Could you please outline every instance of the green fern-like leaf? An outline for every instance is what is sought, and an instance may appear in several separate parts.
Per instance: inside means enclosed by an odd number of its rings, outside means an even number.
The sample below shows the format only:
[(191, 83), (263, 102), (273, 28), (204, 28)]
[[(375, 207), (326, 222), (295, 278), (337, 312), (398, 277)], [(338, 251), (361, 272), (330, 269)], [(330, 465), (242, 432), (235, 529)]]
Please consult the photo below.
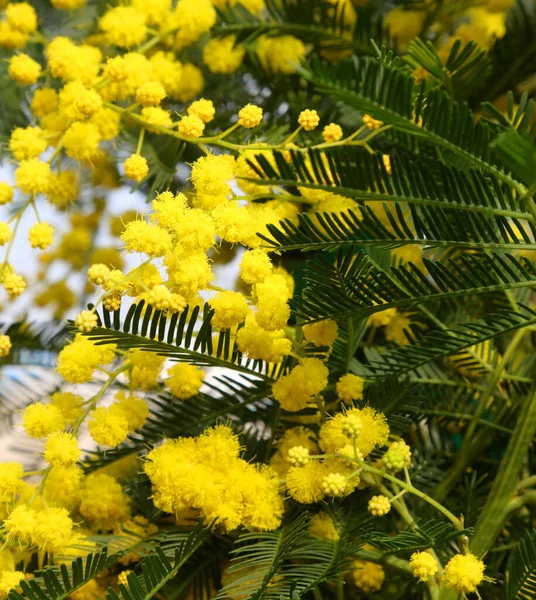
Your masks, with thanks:
[(536, 529), (527, 533), (516, 548), (510, 555), (508, 562), (506, 574), (506, 581), (504, 597), (505, 600), (523, 600), (533, 598), (536, 594)]

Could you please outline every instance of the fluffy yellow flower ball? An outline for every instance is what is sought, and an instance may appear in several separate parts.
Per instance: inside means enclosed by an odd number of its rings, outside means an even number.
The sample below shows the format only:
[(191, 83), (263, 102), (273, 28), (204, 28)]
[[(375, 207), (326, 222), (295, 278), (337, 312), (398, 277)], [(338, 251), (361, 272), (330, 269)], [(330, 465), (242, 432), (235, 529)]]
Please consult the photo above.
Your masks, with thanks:
[(0, 205), (4, 205), (12, 201), (13, 197), (13, 187), (6, 182), (0, 182)]
[(26, 573), (19, 571), (6, 570), (1, 572), (0, 577), (0, 598), (4, 599), (8, 597), (9, 592), (13, 589), (20, 590), (19, 583), (26, 578)]
[(103, 15), (99, 21), (100, 28), (105, 32), (108, 43), (115, 45), (122, 48), (130, 48), (142, 42), (145, 38), (147, 34), (147, 25), (146, 27), (147, 16), (141, 11), (131, 6), (118, 6), (109, 10)]
[(375, 592), (380, 591), (385, 579), (385, 573), (382, 566), (368, 561), (357, 560), (352, 563), (353, 570), (350, 572), (349, 577), (350, 582), (366, 593)]
[(92, 116), (100, 110), (102, 106), (102, 99), (100, 95), (94, 90), (88, 89), (76, 99), (76, 104), (77, 109), (84, 115), (87, 116)]
[(58, 408), (61, 412), (66, 420), (67, 424), (72, 425), (75, 423), (82, 413), (83, 407), (83, 400), (82, 396), (68, 392), (55, 392), (50, 399), (50, 403)]
[(43, 250), (47, 248), (52, 244), (54, 231), (53, 227), (46, 222), (37, 223), (31, 227), (28, 233), (28, 238), (32, 247), (41, 249)]
[(79, 161), (90, 161), (96, 158), (99, 154), (99, 144), (102, 139), (98, 127), (92, 123), (86, 122), (74, 122), (64, 134), (63, 141), (66, 153), (72, 158)]
[(140, 104), (145, 107), (155, 106), (159, 105), (166, 96), (166, 91), (163, 85), (157, 81), (151, 81), (143, 84), (136, 91), (136, 101)]
[(124, 242), (126, 250), (130, 252), (134, 252), (145, 253), (152, 257), (158, 257), (163, 256), (169, 252), (172, 246), (171, 239), (168, 233), (160, 228), (151, 225), (144, 221), (138, 220), (129, 222), (121, 236), (121, 240)]
[(214, 315), (212, 319), (212, 324), (221, 329), (227, 329), (235, 326), (244, 321), (248, 313), (248, 307), (246, 299), (240, 292), (227, 291), (223, 291), (217, 293), (209, 302), (210, 306), (214, 309)]
[(39, 127), (30, 127), (24, 128), (16, 127), (13, 131), (10, 137), (9, 144), (9, 148), (16, 160), (19, 161), (36, 157), (40, 154), (47, 148), (48, 144), (44, 136), (43, 130)]
[(241, 66), (245, 53), (245, 48), (240, 44), (236, 44), (236, 36), (232, 35), (221, 38), (213, 38), (203, 47), (203, 61), (212, 73), (223, 73), (227, 74), (235, 72)]
[(114, 447), (123, 442), (129, 433), (128, 422), (123, 410), (114, 405), (107, 407), (101, 407), (94, 410), (91, 414), (88, 423), (88, 430), (93, 440), (100, 445)]
[(282, 377), (273, 384), (272, 391), (274, 397), (281, 405), (284, 410), (295, 412), (303, 409), (313, 396), (321, 392), (327, 384), (329, 371), (322, 361), (316, 358), (308, 358), (303, 360), (301, 364), (296, 366), (290, 373)]
[(306, 54), (306, 49), (304, 43), (299, 39), (290, 35), (271, 37), (264, 35), (257, 40), (257, 54), (261, 63), (266, 70), (275, 73), (289, 74), (294, 72), (295, 67)]
[(147, 175), (149, 171), (147, 160), (141, 155), (136, 153), (131, 155), (130, 157), (126, 159), (124, 164), (125, 174), (127, 177), (137, 182), (142, 181)]
[(79, 508), (80, 514), (92, 524), (95, 529), (109, 531), (130, 519), (130, 507), (128, 497), (124, 494), (121, 486), (112, 476), (101, 473), (93, 473), (84, 480), (81, 490), (81, 503)]
[(178, 127), (179, 133), (183, 136), (187, 138), (198, 138), (202, 136), (204, 131), (205, 124), (197, 115), (193, 114), (183, 117), (179, 123)]
[(267, 253), (260, 249), (252, 249), (254, 250), (249, 250), (244, 253), (240, 262), (239, 271), (241, 279), (248, 284), (254, 284), (261, 283), (271, 274), (273, 266), (271, 261)]
[(173, 396), (183, 400), (190, 398), (198, 393), (203, 382), (204, 376), (204, 371), (194, 365), (190, 365), (185, 363), (177, 363), (168, 370), (170, 377), (166, 380), (166, 384)]
[(23, 412), (22, 423), (27, 435), (33, 438), (44, 438), (53, 433), (58, 432), (64, 429), (66, 422), (64, 417), (60, 410), (55, 406), (51, 404), (35, 403), (28, 406)]
[(443, 577), (443, 582), (446, 587), (454, 590), (460, 594), (467, 594), (475, 591), (484, 578), (484, 573), (485, 567), (484, 563), (475, 556), (471, 554), (464, 555), (458, 554), (453, 557), (446, 565)]
[(27, 160), (22, 160), (15, 172), (15, 178), (17, 185), (23, 193), (32, 194), (48, 193), (51, 174), (50, 165), (35, 158)]
[(215, 108), (212, 101), (202, 98), (195, 101), (187, 108), (188, 115), (194, 115), (198, 117), (205, 124), (213, 120), (215, 115)]
[(25, 54), (19, 54), (12, 57), (9, 62), (9, 68), (8, 70), (9, 76), (21, 85), (33, 85), (37, 81), (41, 74), (41, 65)]
[(19, 492), (23, 485), (22, 476), (23, 478), (23, 466), (17, 462), (0, 462), (0, 501), (5, 502), (14, 498)]
[(431, 553), (426, 551), (414, 552), (410, 558), (410, 567), (414, 576), (419, 579), (419, 581), (425, 582), (436, 574), (439, 568), (436, 558)]
[(349, 373), (338, 379), (336, 386), (336, 390), (339, 398), (341, 398), (344, 402), (349, 403), (355, 400), (361, 400), (363, 397), (364, 379), (358, 376)]
[(263, 111), (261, 107), (252, 104), (248, 104), (240, 110), (238, 114), (239, 117), (238, 124), (246, 128), (252, 128), (260, 124), (262, 120), (263, 116)]
[(69, 433), (63, 432), (54, 432), (48, 436), (45, 442), (44, 455), (45, 460), (52, 466), (69, 466), (74, 464), (80, 459), (81, 451), (75, 437)]
[(30, 33), (36, 30), (38, 22), (35, 9), (29, 4), (25, 2), (21, 2), (19, 3), (9, 3), (5, 10), (6, 19), (9, 25), (18, 30), (25, 33)]

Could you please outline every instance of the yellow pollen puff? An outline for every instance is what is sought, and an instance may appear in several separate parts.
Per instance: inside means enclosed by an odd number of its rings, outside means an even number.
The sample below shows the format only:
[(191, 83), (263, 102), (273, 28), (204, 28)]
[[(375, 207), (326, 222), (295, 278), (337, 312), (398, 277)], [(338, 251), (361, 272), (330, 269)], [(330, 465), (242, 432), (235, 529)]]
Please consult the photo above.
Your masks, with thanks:
[[(151, 107), (144, 107), (141, 112), (142, 119), (151, 125), (152, 125), (168, 129), (172, 127), (173, 123), (170, 113), (166, 110), (158, 106)], [(149, 127), (148, 131), (152, 133), (158, 133), (158, 131)]]
[(363, 428), (363, 423), (361, 418), (357, 414), (353, 413), (348, 413), (342, 425), (342, 431), (351, 439), (356, 438), (361, 432)]
[(0, 462), (0, 498), (2, 502), (8, 501), (12, 499), (17, 495), (24, 484), (22, 480), (24, 470), (22, 464), (15, 462)]
[(38, 223), (31, 227), (28, 233), (28, 238), (32, 247), (41, 249), (43, 250), (47, 248), (52, 244), (54, 231), (53, 227), (46, 222)]
[(39, 127), (29, 127), (25, 128), (15, 128), (11, 135), (9, 143), (9, 148), (16, 160), (19, 161), (36, 157), (40, 154), (47, 148), (48, 144), (44, 136), (43, 130)]
[(156, 81), (153, 81), (145, 83), (136, 90), (136, 101), (144, 107), (156, 106), (160, 104), (167, 94), (165, 89), (161, 83)]
[(88, 116), (92, 116), (100, 110), (102, 106), (102, 99), (100, 95), (94, 90), (88, 89), (81, 95), (76, 99), (76, 107), (83, 115)]
[(223, 291), (217, 293), (209, 302), (210, 306), (214, 309), (214, 315), (212, 319), (212, 324), (221, 329), (227, 329), (235, 326), (241, 323), (246, 317), (248, 313), (248, 307), (246, 299), (241, 293), (230, 291)]
[(446, 587), (454, 590), (460, 594), (467, 594), (475, 591), (484, 578), (484, 573), (485, 567), (484, 563), (475, 556), (471, 554), (461, 555), (463, 554), (457, 554), (446, 564), (443, 578), (443, 582)]
[(88, 333), (94, 329), (98, 324), (98, 318), (95, 312), (89, 310), (85, 310), (76, 316), (75, 321), (75, 325), (81, 332)]
[(350, 373), (342, 376), (336, 383), (336, 390), (339, 398), (345, 402), (350, 403), (355, 400), (361, 400), (363, 397), (364, 379), (356, 375)]
[(28, 406), (23, 412), (22, 423), (27, 435), (33, 438), (45, 438), (51, 434), (62, 430), (65, 426), (66, 422), (64, 417), (60, 410), (55, 406), (51, 404), (35, 403)]
[(213, 120), (215, 115), (215, 108), (212, 101), (202, 98), (195, 101), (187, 108), (188, 115), (194, 115), (198, 117), (205, 124)]
[(378, 592), (381, 588), (385, 580), (385, 573), (382, 566), (368, 561), (357, 560), (352, 563), (353, 570), (350, 572), (349, 577), (350, 581), (357, 587), (367, 593), (374, 592)]
[(125, 174), (128, 178), (138, 182), (142, 181), (147, 175), (149, 171), (147, 160), (139, 154), (133, 154), (128, 158), (126, 159), (124, 164)]
[(130, 48), (140, 43), (145, 39), (147, 32), (146, 22), (147, 18), (143, 12), (131, 6), (117, 6), (107, 11), (99, 21), (100, 28), (105, 32), (108, 43), (115, 45), (122, 48)]
[(0, 334), (0, 357), (4, 357), (8, 356), (11, 350), (12, 346), (10, 338), (8, 335)]
[(307, 131), (311, 131), (315, 129), (318, 125), (320, 121), (320, 118), (316, 110), (306, 109), (299, 114), (298, 121), (299, 125)]
[(16, 81), (19, 85), (33, 85), (37, 81), (41, 74), (41, 65), (25, 54), (19, 54), (14, 56), (10, 59), (8, 72), (10, 77)]
[(288, 374), (283, 376), (274, 383), (272, 389), (273, 396), (281, 405), (284, 410), (295, 412), (303, 409), (314, 396), (322, 391), (327, 384), (329, 372), (327, 368), (320, 359), (314, 358), (306, 358)]
[(100, 445), (114, 447), (123, 442), (126, 438), (129, 432), (128, 421), (124, 411), (115, 405), (106, 408), (102, 407), (95, 409), (91, 414), (88, 423), (88, 430), (93, 440)]
[(322, 132), (323, 138), (326, 143), (332, 143), (340, 141), (343, 137), (343, 133), (342, 129), (339, 125), (334, 123), (330, 123), (329, 125), (325, 126)]
[(63, 140), (64, 145), (67, 155), (79, 161), (90, 161), (98, 157), (99, 151), (99, 144), (102, 138), (99, 131), (98, 127), (92, 123), (88, 122), (74, 122), (67, 130), (64, 135)]
[(226, 74), (233, 73), (241, 66), (245, 53), (244, 45), (236, 44), (236, 36), (232, 35), (221, 38), (214, 38), (208, 41), (203, 50), (203, 61), (212, 73), (224, 73)]
[(75, 464), (80, 458), (81, 452), (75, 437), (69, 433), (61, 432), (54, 432), (48, 436), (45, 442), (44, 455), (45, 460), (52, 466), (70, 466)]
[(421, 552), (414, 552), (410, 558), (410, 567), (414, 576), (420, 580), (418, 581), (424, 582), (434, 576), (438, 571), (439, 567), (436, 558), (429, 552), (423, 551)]
[(202, 136), (205, 128), (204, 122), (197, 115), (194, 114), (183, 117), (179, 123), (178, 127), (179, 133), (183, 136), (187, 138), (198, 138)]
[(16, 298), (22, 294), (26, 287), (26, 282), (23, 277), (12, 272), (7, 272), (9, 273), (4, 273), (3, 280), (3, 286), (6, 291), (9, 295), (11, 299)]
[(197, 366), (184, 363), (179, 363), (167, 369), (170, 376), (166, 381), (166, 384), (173, 396), (181, 400), (185, 400), (196, 395), (199, 391), (203, 382), (204, 376), (204, 371)]
[(171, 239), (168, 233), (160, 228), (151, 225), (144, 221), (138, 220), (129, 222), (126, 226), (124, 231), (121, 235), (121, 239), (124, 243), (127, 251), (145, 253), (150, 256), (155, 257), (163, 256), (169, 252), (172, 246)]
[(4, 205), (12, 201), (13, 197), (13, 187), (6, 182), (0, 182), (0, 205)]
[(272, 272), (273, 265), (268, 255), (265, 251), (258, 249), (253, 249), (245, 252), (242, 257), (239, 268), (240, 277), (245, 283), (252, 284), (262, 283)]
[(48, 191), (51, 174), (50, 165), (35, 158), (21, 161), (15, 172), (15, 178), (17, 185), (23, 193), (32, 194), (46, 193)]
[(148, 304), (149, 304), (158, 310), (167, 311), (173, 314), (183, 312), (187, 304), (185, 300), (181, 295), (170, 292), (164, 285), (155, 285), (146, 296)]
[(404, 466), (408, 467), (411, 462), (411, 448), (403, 441), (396, 441), (391, 444), (389, 448), (382, 457), (383, 464), (387, 469), (395, 472), (402, 470)]
[(25, 33), (30, 33), (36, 30), (38, 23), (36, 11), (31, 5), (25, 2), (21, 2), (19, 3), (9, 3), (5, 10), (5, 15), (8, 23), (14, 28)]
[(391, 506), (389, 500), (386, 496), (382, 495), (376, 495), (371, 498), (368, 503), (368, 512), (374, 516), (379, 517), (384, 516), (390, 512)]

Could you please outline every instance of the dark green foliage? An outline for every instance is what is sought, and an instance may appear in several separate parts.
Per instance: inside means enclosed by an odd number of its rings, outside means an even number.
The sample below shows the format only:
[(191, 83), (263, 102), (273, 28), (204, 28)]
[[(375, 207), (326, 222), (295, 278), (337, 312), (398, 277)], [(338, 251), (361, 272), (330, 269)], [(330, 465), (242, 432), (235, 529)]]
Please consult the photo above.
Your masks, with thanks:
[(526, 534), (517, 547), (510, 555), (507, 567), (504, 600), (527, 600), (534, 597), (536, 593), (536, 530), (533, 529)]

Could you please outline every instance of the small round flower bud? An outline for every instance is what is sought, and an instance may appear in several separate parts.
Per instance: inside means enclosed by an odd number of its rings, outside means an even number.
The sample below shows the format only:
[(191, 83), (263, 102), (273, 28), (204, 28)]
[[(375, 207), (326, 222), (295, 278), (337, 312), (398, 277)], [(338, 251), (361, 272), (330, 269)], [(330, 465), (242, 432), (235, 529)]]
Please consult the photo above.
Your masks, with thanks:
[(0, 246), (4, 245), (11, 240), (12, 236), (12, 232), (10, 227), (8, 223), (4, 222), (0, 222)]
[(303, 127), (307, 131), (311, 131), (315, 129), (318, 125), (320, 121), (320, 118), (316, 110), (312, 110), (306, 109), (299, 114), (298, 121), (299, 125)]
[(294, 466), (305, 466), (309, 461), (309, 450), (302, 446), (294, 446), (288, 450), (287, 460)]
[(369, 130), (373, 131), (378, 129), (383, 126), (383, 122), (380, 121), (375, 119), (369, 115), (363, 115), (362, 120), (364, 124)]
[(322, 489), (325, 495), (334, 496), (344, 496), (347, 486), (347, 480), (345, 476), (339, 473), (330, 473), (323, 479), (322, 484)]
[(260, 124), (262, 120), (263, 116), (263, 112), (262, 108), (252, 104), (247, 104), (238, 112), (239, 118), (238, 124), (246, 128), (252, 128)]
[(387, 469), (395, 472), (402, 470), (405, 466), (409, 466), (411, 462), (411, 448), (403, 441), (398, 441), (393, 443), (385, 453), (382, 459), (384, 465)]
[(98, 324), (98, 319), (96, 314), (92, 311), (88, 310), (83, 310), (75, 319), (75, 326), (81, 331), (87, 333), (93, 330)]
[(25, 54), (18, 54), (10, 58), (8, 72), (10, 77), (21, 85), (33, 85), (41, 75), (41, 65)]
[(8, 355), (11, 349), (12, 345), (10, 339), (10, 337), (6, 335), (0, 335), (0, 357), (4, 357)]
[(352, 439), (357, 437), (361, 432), (363, 428), (363, 424), (361, 418), (354, 414), (348, 414), (345, 419), (342, 425), (342, 429), (345, 434)]
[(31, 228), (28, 233), (28, 238), (32, 247), (41, 249), (43, 250), (47, 248), (52, 244), (54, 229), (46, 221), (41, 223), (37, 223), (33, 226)]
[(88, 270), (88, 280), (92, 283), (96, 285), (102, 285), (107, 279), (110, 274), (110, 269), (105, 265), (101, 263), (92, 264)]
[(142, 181), (147, 175), (149, 170), (148, 167), (147, 160), (139, 154), (133, 154), (128, 158), (127, 158), (124, 164), (125, 174), (128, 178), (138, 182)]
[(350, 403), (355, 400), (361, 400), (363, 397), (364, 379), (354, 374), (349, 373), (343, 376), (336, 382), (336, 390), (339, 397), (346, 403)]
[(118, 293), (113, 293), (105, 296), (103, 300), (103, 305), (107, 310), (111, 312), (119, 310), (121, 303), (121, 295)]
[(6, 291), (10, 297), (12, 299), (16, 298), (21, 295), (26, 288), (26, 281), (23, 277), (12, 272), (7, 272), (9, 273), (4, 273), (3, 280), (3, 286)]
[(438, 572), (438, 565), (437, 561), (433, 555), (426, 551), (412, 553), (410, 559), (410, 567), (414, 576), (424, 583)]
[(335, 123), (331, 123), (324, 127), (322, 134), (323, 138), (326, 143), (330, 143), (337, 142), (341, 140), (343, 136), (343, 132), (341, 127)]
[(373, 516), (380, 517), (388, 514), (391, 508), (391, 505), (388, 498), (382, 495), (374, 495), (369, 501), (368, 506), (368, 510)]
[(188, 115), (190, 116), (183, 117), (178, 126), (179, 133), (186, 138), (198, 138), (202, 136), (204, 131), (205, 125), (201, 119), (196, 115)]
[(160, 82), (155, 81), (151, 82), (146, 82), (136, 90), (136, 101), (144, 107), (155, 106), (159, 105), (166, 96), (166, 91)]

